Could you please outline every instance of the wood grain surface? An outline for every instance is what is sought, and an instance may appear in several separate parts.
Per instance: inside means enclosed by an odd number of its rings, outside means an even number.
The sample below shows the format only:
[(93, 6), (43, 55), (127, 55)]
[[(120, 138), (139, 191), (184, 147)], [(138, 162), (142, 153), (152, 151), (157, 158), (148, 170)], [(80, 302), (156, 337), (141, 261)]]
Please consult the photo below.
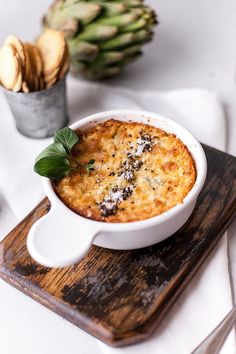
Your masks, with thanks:
[(23, 292), (71, 322), (108, 344), (114, 346), (121, 346), (128, 345), (147, 339), (161, 322), (166, 313), (182, 292), (235, 216), (236, 212), (236, 158), (211, 148), (205, 146), (208, 162), (208, 175), (206, 184), (200, 196), (194, 212), (185, 226), (169, 239), (148, 248), (130, 251), (113, 251), (93, 246), (83, 260), (74, 266), (61, 269), (51, 269), (40, 266), (31, 259), (26, 248), (26, 238), (29, 230), (33, 223), (50, 209), (50, 203), (46, 198), (0, 243), (0, 277)]

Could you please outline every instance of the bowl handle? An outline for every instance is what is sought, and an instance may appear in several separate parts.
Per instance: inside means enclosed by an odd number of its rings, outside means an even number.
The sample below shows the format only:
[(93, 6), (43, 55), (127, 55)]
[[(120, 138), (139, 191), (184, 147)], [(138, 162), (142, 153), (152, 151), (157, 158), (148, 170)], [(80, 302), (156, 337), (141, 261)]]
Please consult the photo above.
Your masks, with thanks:
[(27, 248), (32, 258), (38, 263), (47, 267), (54, 268), (69, 266), (74, 264), (84, 257), (91, 245), (94, 239), (99, 232), (98, 227), (95, 222), (81, 217), (64, 208), (52, 208), (48, 214), (38, 220), (32, 227), (29, 232), (27, 240)]

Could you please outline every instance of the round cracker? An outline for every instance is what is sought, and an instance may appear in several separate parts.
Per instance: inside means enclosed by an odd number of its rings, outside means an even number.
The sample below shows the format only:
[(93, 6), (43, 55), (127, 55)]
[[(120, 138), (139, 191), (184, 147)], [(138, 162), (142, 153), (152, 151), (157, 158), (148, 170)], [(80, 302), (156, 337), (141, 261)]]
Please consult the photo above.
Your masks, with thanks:
[(25, 59), (26, 57), (25, 65), (24, 80), (27, 84), (28, 87), (30, 91), (33, 89), (32, 78), (31, 70), (32, 70), (30, 58), (26, 43), (23, 43), (25, 51)]
[(14, 92), (19, 92), (21, 90), (22, 82), (22, 73), (20, 70), (18, 77), (18, 79), (13, 89), (11, 90)]
[(14, 88), (19, 79), (19, 75), (21, 71), (21, 66), (19, 56), (12, 45), (10, 44), (6, 44), (1, 48), (0, 53), (0, 81), (1, 83), (6, 89), (11, 90)]
[(37, 76), (35, 78), (35, 91), (40, 91), (41, 90), (40, 85), (41, 85), (40, 82), (40, 78), (41, 77)]
[(35, 58), (35, 52), (33, 47), (35, 47), (30, 43), (27, 42), (23, 44), (25, 49), (27, 60), (26, 73), (25, 80), (27, 81), (30, 88), (30, 91), (33, 91), (38, 90), (38, 83), (37, 64)]
[(64, 63), (59, 73), (59, 79), (61, 79), (66, 75), (69, 70), (70, 62), (69, 57)]
[(21, 89), (23, 93), (29, 93), (30, 91), (28, 84), (25, 80), (24, 82), (23, 80)]
[(32, 68), (37, 75), (38, 68), (37, 67), (37, 65), (38, 65), (36, 60), (35, 57), (35, 52), (34, 47), (31, 43), (25, 42), (24, 45), (25, 49), (27, 52), (29, 56), (29, 60), (31, 65), (31, 70)]
[(37, 72), (37, 75), (40, 76), (42, 75), (43, 71), (43, 63), (41, 55), (39, 50), (37, 46), (36, 45), (32, 45), (31, 47), (32, 55), (34, 56), (34, 60)]
[(21, 61), (21, 65), (23, 69), (25, 66), (25, 52), (23, 44), (17, 37), (11, 35), (7, 37), (4, 43), (5, 44), (11, 44), (15, 49), (18, 53)]
[(50, 74), (46, 76), (44, 76), (44, 79), (46, 83), (51, 81), (55, 78), (57, 78), (60, 70), (60, 67), (57, 68)]
[(67, 43), (66, 46), (64, 58), (58, 77), (60, 78), (58, 79), (61, 79), (66, 75), (69, 70), (70, 62), (69, 49)]
[(56, 68), (60, 66), (64, 57), (65, 52), (66, 48), (66, 45), (63, 33), (55, 30), (49, 29), (48, 29), (38, 38), (37, 43), (37, 45), (40, 51), (43, 60), (44, 68), (44, 75), (46, 76), (52, 73)]
[(45, 86), (45, 83), (43, 77), (40, 77), (40, 90), (44, 90)]
[(38, 91), (39, 89), (39, 84), (38, 77), (35, 75), (34, 74), (32, 81), (33, 79), (33, 91)]
[(46, 89), (47, 89), (53, 86), (57, 81), (57, 77), (54, 77), (52, 80), (46, 83)]

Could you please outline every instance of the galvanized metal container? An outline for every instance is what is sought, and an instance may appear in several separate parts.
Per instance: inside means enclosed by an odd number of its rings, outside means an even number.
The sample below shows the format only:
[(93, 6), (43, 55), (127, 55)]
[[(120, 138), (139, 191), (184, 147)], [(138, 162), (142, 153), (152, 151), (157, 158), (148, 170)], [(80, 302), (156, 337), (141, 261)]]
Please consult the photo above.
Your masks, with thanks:
[(18, 131), (27, 137), (36, 138), (42, 138), (51, 137), (55, 131), (67, 125), (68, 120), (67, 111), (66, 81), (66, 78), (64, 78), (50, 88), (40, 91), (29, 93), (16, 93), (3, 89), (4, 94), (7, 100), (15, 120)]

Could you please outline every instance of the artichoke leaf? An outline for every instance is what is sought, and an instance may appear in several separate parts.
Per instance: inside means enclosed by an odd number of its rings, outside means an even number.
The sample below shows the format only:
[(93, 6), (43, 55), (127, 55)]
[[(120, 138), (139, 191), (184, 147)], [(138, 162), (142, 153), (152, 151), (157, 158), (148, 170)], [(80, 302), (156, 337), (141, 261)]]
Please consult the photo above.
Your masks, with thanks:
[(93, 23), (89, 25), (76, 37), (80, 40), (85, 41), (98, 42), (102, 42), (106, 40), (108, 40), (113, 37), (118, 33), (118, 28), (113, 26), (108, 26), (102, 25), (95, 23)]

